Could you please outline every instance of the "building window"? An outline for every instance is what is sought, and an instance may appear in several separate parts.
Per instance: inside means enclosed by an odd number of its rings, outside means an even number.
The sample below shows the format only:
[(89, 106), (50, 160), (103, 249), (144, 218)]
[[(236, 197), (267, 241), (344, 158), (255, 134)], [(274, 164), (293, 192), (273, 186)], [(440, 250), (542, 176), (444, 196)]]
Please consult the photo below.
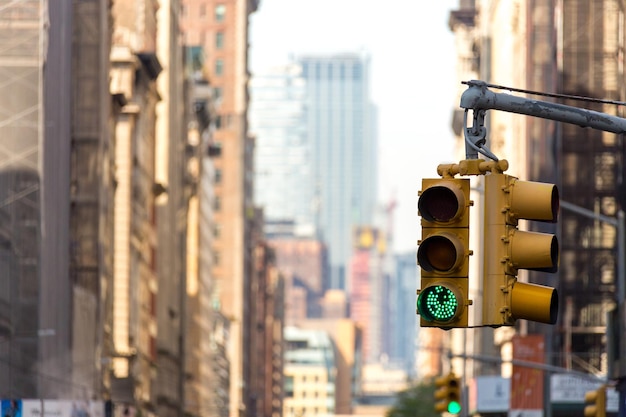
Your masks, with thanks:
[(293, 397), (294, 395), (294, 377), (292, 376), (285, 376), (284, 383), (284, 387), (285, 397)]
[(225, 18), (226, 6), (222, 4), (220, 4), (215, 7), (215, 18), (216, 22), (223, 22)]
[(223, 175), (222, 174), (222, 170), (218, 168), (219, 169), (215, 169), (215, 178), (214, 180), (215, 184), (221, 184), (222, 182)]
[(213, 98), (216, 105), (219, 105), (223, 96), (223, 88), (221, 87), (214, 87), (213, 90)]
[(216, 49), (221, 50), (219, 49), (223, 49), (224, 45), (224, 33), (222, 32), (217, 32), (216, 34), (215, 43)]
[(215, 63), (215, 73), (217, 76), (221, 76), (223, 74), (224, 68), (224, 63), (222, 59), (217, 59)]
[(213, 261), (214, 259), (213, 265), (220, 265), (221, 261), (221, 252), (214, 250), (213, 253), (214, 257)]
[(215, 238), (220, 238), (222, 233), (222, 225), (218, 223), (215, 223), (213, 229), (213, 234)]
[[(217, 157), (221, 156), (221, 151), (222, 145), (221, 147), (221, 142), (217, 141), (208, 145), (208, 156), (211, 157)], [(216, 124), (217, 126), (217, 121)]]
[(222, 203), (221, 202), (221, 198), (218, 196), (216, 196), (214, 200), (214, 210), (218, 212), (221, 210)]
[(206, 4), (201, 4), (200, 7), (199, 13), (200, 17), (206, 17), (206, 12), (207, 12), (206, 8)]

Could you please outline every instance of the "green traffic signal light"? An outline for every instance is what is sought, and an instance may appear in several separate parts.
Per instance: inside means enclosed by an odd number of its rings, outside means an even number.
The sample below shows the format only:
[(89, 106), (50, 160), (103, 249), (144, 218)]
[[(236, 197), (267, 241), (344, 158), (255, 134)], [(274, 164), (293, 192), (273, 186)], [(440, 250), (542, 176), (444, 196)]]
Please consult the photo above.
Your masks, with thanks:
[(461, 388), (460, 379), (455, 376), (453, 372), (447, 375), (436, 379), (435, 382), (436, 389), (434, 393), (435, 405), (435, 411), (439, 413), (445, 412), (456, 415), (460, 413), (462, 408), (461, 403)]
[(421, 290), (417, 300), (417, 308), (420, 314), (425, 320), (429, 321), (448, 322), (454, 320), (459, 314), (462, 301), (458, 292), (447, 286), (435, 284), (427, 287)]
[(452, 414), (456, 414), (460, 413), (461, 409), (461, 406), (459, 402), (455, 401), (452, 401), (448, 403), (447, 411)]

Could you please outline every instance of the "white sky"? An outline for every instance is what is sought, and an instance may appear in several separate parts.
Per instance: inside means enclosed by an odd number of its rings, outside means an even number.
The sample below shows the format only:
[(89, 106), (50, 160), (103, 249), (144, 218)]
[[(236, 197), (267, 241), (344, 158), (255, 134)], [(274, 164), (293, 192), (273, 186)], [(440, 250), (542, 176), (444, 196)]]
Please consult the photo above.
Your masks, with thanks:
[(394, 249), (399, 252), (416, 251), (420, 228), (417, 213), (417, 194), (423, 178), (437, 177), (436, 168), (439, 163), (456, 162), (450, 125), (452, 110), (458, 106), (455, 94), (458, 88), (456, 81), (454, 38), (448, 26), (449, 11), (458, 8), (458, 0), (441, 0), (426, 2), (418, 0), (387, 0), (383, 2), (374, 0), (261, 0), (259, 10), (251, 16), (250, 39), (250, 65), (252, 74), (288, 62), (289, 55), (310, 52), (351, 52), (365, 50), (370, 54), (372, 68), (372, 100), (379, 111), (379, 200), (383, 203), (389, 202), (394, 195), (397, 205), (394, 215)]

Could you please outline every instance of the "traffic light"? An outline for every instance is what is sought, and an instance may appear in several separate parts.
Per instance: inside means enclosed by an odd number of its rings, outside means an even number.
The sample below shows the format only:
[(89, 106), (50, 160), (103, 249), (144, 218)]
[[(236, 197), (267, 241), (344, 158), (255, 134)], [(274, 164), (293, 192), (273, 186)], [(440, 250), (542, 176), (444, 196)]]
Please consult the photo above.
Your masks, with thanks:
[(434, 394), (435, 402), (435, 411), (439, 413), (447, 412), (452, 414), (456, 414), (460, 413), (462, 407), (461, 404), (461, 392), (460, 379), (456, 377), (453, 373), (447, 375), (436, 379), (435, 382), (436, 389)]
[(523, 219), (550, 222), (557, 222), (559, 203), (558, 188), (553, 184), (524, 181), (502, 173), (485, 174), (484, 246), (483, 305), (483, 325), (496, 327), (506, 325), (513, 325), (517, 319), (522, 319), (551, 324), (556, 322), (558, 310), (558, 296), (554, 288), (533, 284), (519, 282), (516, 277), (519, 269), (554, 272), (558, 269), (559, 250), (557, 238), (552, 234), (522, 231), (518, 229), (518, 220)]
[(584, 398), (585, 400), (584, 417), (606, 417), (606, 385), (601, 385), (597, 390), (591, 391), (587, 391)]
[(418, 290), (417, 309), (422, 327), (436, 327), (448, 329), (468, 326), (468, 306), (472, 303), (468, 298), (468, 264), (470, 252), (469, 247), (469, 207), (472, 203), (469, 198), (469, 179), (441, 178), (437, 179), (423, 179), (418, 201), (418, 213), (421, 217), (422, 234), (417, 253), (417, 261), (421, 268), (421, 290)]

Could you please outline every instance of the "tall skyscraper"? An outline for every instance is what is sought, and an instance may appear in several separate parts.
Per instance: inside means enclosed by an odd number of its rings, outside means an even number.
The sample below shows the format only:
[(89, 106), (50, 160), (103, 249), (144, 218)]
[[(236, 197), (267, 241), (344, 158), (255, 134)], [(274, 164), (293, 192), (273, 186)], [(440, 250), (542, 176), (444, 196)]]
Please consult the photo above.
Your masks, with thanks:
[(376, 158), (375, 111), (370, 99), (370, 59), (366, 54), (354, 53), (322, 56), (303, 56), (299, 58), (307, 88), (307, 131), (312, 159), (312, 177), (315, 200), (319, 202), (316, 227), (320, 238), (329, 244), (330, 288), (345, 288), (347, 268), (352, 250), (351, 236), (354, 226), (372, 224), (376, 201), (377, 163)]
[(417, 335), (417, 315), (411, 313), (415, 310), (415, 287), (418, 280), (419, 273), (414, 250), (406, 253), (398, 254), (393, 257), (394, 267), (394, 273), (390, 275), (390, 280), (388, 284), (388, 299), (383, 301), (384, 306), (382, 330), (383, 350), (388, 355), (390, 363), (399, 365), (413, 376), (415, 375), (416, 351), (418, 347), (416, 343)]
[(251, 82), (251, 97), (250, 115), (251, 131), (259, 138), (255, 154), (255, 203), (264, 208), (265, 221), (270, 229), (275, 223), (287, 221), (293, 222), (295, 235), (311, 237), (314, 233), (314, 216), (313, 185), (311, 179), (311, 155), (306, 128), (306, 86), (302, 74), (302, 68), (294, 63), (286, 66), (276, 68), (264, 73), (255, 75)]
[(366, 54), (350, 53), (334, 55), (312, 55), (299, 57), (295, 62), (270, 74), (257, 76), (252, 85), (251, 131), (258, 137), (257, 150), (256, 175), (257, 181), (256, 196), (258, 204), (264, 207), (268, 220), (293, 220), (300, 231), (309, 229), (321, 240), (327, 243), (329, 249), (330, 287), (346, 289), (346, 270), (352, 250), (351, 243), (352, 230), (355, 225), (372, 224), (376, 200), (377, 164), (376, 158), (375, 111), (370, 99), (370, 60)]

